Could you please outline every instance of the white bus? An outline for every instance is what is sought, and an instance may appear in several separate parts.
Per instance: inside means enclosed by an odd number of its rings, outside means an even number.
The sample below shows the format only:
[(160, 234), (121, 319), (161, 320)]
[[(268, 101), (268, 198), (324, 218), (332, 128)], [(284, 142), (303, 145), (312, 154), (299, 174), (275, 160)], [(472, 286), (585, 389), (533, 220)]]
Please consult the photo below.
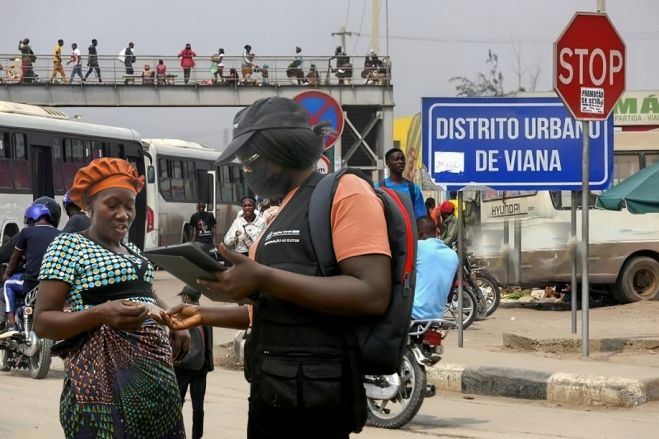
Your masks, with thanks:
[(239, 164), (232, 164), (216, 167), (214, 163), (220, 153), (211, 147), (194, 142), (176, 139), (143, 139), (147, 175), (146, 196), (147, 200), (145, 248), (176, 244), (187, 241), (190, 237), (189, 218), (196, 210), (197, 202), (205, 202), (209, 211), (214, 214), (218, 222), (216, 230), (220, 242), (224, 232), (228, 229), (238, 213), (240, 199), (248, 193)]
[[(517, 261), (513, 270), (520, 270), (520, 283), (524, 285), (542, 285), (547, 282), (571, 282), (571, 250), (573, 243), (569, 243), (571, 194), (567, 191), (502, 191), (488, 190), (480, 193), (468, 190), (464, 198), (473, 200), (478, 207), (480, 223), (470, 226), (474, 251), (488, 260), (493, 273), (501, 281), (511, 278), (510, 261)], [(659, 298), (659, 214), (633, 215), (623, 208), (621, 212), (593, 209), (596, 193), (591, 196), (590, 229), (589, 277), (592, 284), (606, 286), (619, 301), (626, 302)], [(659, 131), (640, 132), (615, 132), (614, 183), (659, 160)], [(577, 213), (577, 237), (581, 230), (581, 214)], [(506, 220), (508, 235), (507, 245), (503, 239)], [(521, 232), (515, 233), (515, 222), (521, 226)]]
[[(69, 119), (65, 113), (53, 108), (28, 105), (0, 101), (0, 237), (2, 242), (17, 233), (22, 226), (25, 209), (39, 196), (50, 196), (60, 201), (66, 190), (71, 186), (75, 173), (92, 159), (105, 156), (122, 158), (132, 163), (141, 175), (145, 172), (142, 145), (138, 133), (133, 130), (86, 123)], [(137, 214), (128, 238), (142, 248), (144, 244), (144, 224), (146, 217), (146, 196), (144, 192), (137, 197)], [(64, 213), (60, 223), (67, 222)]]

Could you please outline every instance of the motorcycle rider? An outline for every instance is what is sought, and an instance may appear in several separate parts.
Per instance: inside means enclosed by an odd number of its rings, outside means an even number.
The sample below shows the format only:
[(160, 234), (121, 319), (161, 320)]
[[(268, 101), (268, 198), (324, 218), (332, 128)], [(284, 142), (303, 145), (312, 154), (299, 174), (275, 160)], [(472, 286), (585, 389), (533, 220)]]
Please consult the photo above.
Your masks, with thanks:
[(455, 206), (451, 201), (445, 200), (439, 206), (442, 222), (442, 228), (441, 237), (444, 243), (450, 248), (457, 246), (458, 228), (457, 218), (455, 215)]
[(63, 205), (69, 219), (67, 223), (62, 230), (63, 232), (70, 233), (76, 233), (88, 229), (91, 223), (90, 219), (71, 199), (67, 190), (64, 196)]
[[(38, 285), (38, 276), (43, 256), (48, 246), (57, 234), (61, 233), (56, 227), (54, 216), (45, 204), (35, 202), (26, 209), (25, 216), (25, 222), (29, 227), (23, 228), (18, 236), (14, 250), (10, 258), (8, 266), (3, 276), (3, 282), (7, 281), (15, 271), (19, 260), (24, 254), (26, 259), (21, 298)], [(15, 309), (7, 314), (7, 333), (16, 329)], [(58, 209), (60, 208), (55, 201), (50, 198)]]
[[(417, 270), (412, 316), (412, 320), (429, 320), (442, 318), (459, 264), (458, 256), (454, 250), (438, 238), (436, 223), (430, 217), (426, 216), (417, 220), (418, 237), (416, 266)], [(435, 386), (429, 383), (426, 387), (426, 397), (435, 395)]]
[(412, 315), (413, 320), (425, 320), (441, 318), (458, 268), (458, 256), (454, 250), (446, 245), (438, 236), (436, 226), (433, 220), (426, 216), (417, 220), (418, 237), (417, 262), (417, 275)]

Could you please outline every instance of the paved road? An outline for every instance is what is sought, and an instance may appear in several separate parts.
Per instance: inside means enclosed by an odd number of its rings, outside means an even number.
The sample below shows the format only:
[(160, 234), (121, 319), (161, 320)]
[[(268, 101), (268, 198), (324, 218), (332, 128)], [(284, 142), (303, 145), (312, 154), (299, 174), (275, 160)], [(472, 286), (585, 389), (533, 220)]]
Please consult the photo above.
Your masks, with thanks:
[[(417, 417), (404, 430), (390, 431), (367, 428), (359, 437), (375, 439), (436, 437), (493, 439), (514, 438), (655, 438), (659, 429), (659, 402), (653, 402), (634, 409), (591, 409), (558, 407), (544, 402), (534, 402), (476, 396), (467, 400), (463, 395), (444, 393), (436, 397), (426, 400)], [(0, 438), (60, 438), (62, 434), (58, 419), (58, 402), (63, 374), (62, 362), (55, 358), (49, 377), (44, 380), (32, 380), (25, 371), (0, 372), (0, 394), (3, 402), (0, 411)], [(240, 372), (219, 369), (210, 374), (206, 404), (206, 438), (245, 438), (247, 385)], [(499, 310), (493, 319), (480, 323), (466, 332), (465, 346), (490, 350), (495, 349), (502, 330), (530, 330), (531, 326), (541, 326), (551, 334), (557, 318), (561, 317), (560, 327), (569, 324), (569, 314), (538, 314), (531, 310)], [(182, 285), (164, 273), (158, 273), (156, 285), (158, 293), (170, 306), (178, 302), (176, 295)], [(624, 316), (625, 310), (609, 309), (601, 318), (609, 323), (601, 332), (615, 332), (628, 326), (611, 320), (613, 315)], [(638, 306), (631, 306), (631, 320), (637, 323), (635, 331), (639, 331), (639, 326), (652, 325), (651, 321), (639, 319)], [(235, 331), (215, 329), (216, 342), (224, 342), (231, 339)], [(189, 433), (191, 418), (189, 403), (184, 405), (184, 414)], [(451, 339), (446, 349), (454, 349), (455, 339)]]
[[(522, 401), (502, 398), (475, 397), (469, 400), (460, 394), (443, 393), (425, 401), (417, 417), (403, 430), (390, 431), (368, 428), (357, 437), (366, 439), (409, 438), (474, 438), (493, 439), (524, 438), (656, 438), (659, 430), (659, 402), (654, 402), (635, 409), (585, 409), (556, 407), (546, 403)], [(0, 373), (0, 394), (3, 398), (3, 406), (0, 417), (0, 438), (49, 439), (63, 437), (58, 418), (58, 401), (63, 373), (61, 361), (57, 360), (48, 378), (40, 381), (31, 379), (25, 372)], [(210, 374), (206, 402), (205, 438), (239, 439), (245, 437), (247, 402), (247, 385), (240, 372), (220, 369)], [(183, 407), (186, 425), (190, 435), (191, 412), (188, 402)]]

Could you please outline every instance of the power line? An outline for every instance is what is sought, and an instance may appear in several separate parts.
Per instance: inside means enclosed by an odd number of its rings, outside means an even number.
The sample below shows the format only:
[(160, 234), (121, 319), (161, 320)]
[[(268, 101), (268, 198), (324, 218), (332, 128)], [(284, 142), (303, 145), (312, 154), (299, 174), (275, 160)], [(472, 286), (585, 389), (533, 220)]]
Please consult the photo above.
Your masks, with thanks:
[[(543, 44), (552, 43), (556, 40), (547, 38), (535, 38), (515, 39), (499, 37), (485, 38), (466, 38), (444, 37), (414, 36), (415, 35), (390, 35), (389, 38), (395, 40), (412, 41), (427, 42), (477, 44), (510, 44), (513, 40), (522, 44)], [(655, 40), (659, 39), (659, 31), (643, 32), (629, 33), (624, 35), (624, 41), (642, 41)], [(363, 33), (362, 36), (371, 36), (371, 33)]]

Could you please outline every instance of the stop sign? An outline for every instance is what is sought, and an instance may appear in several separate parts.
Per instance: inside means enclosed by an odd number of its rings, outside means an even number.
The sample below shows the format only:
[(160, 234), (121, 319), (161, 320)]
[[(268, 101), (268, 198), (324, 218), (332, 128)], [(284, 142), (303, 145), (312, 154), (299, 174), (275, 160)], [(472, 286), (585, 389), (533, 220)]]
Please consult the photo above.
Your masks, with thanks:
[(606, 14), (577, 12), (554, 45), (554, 89), (577, 120), (606, 120), (625, 88), (625, 44)]

